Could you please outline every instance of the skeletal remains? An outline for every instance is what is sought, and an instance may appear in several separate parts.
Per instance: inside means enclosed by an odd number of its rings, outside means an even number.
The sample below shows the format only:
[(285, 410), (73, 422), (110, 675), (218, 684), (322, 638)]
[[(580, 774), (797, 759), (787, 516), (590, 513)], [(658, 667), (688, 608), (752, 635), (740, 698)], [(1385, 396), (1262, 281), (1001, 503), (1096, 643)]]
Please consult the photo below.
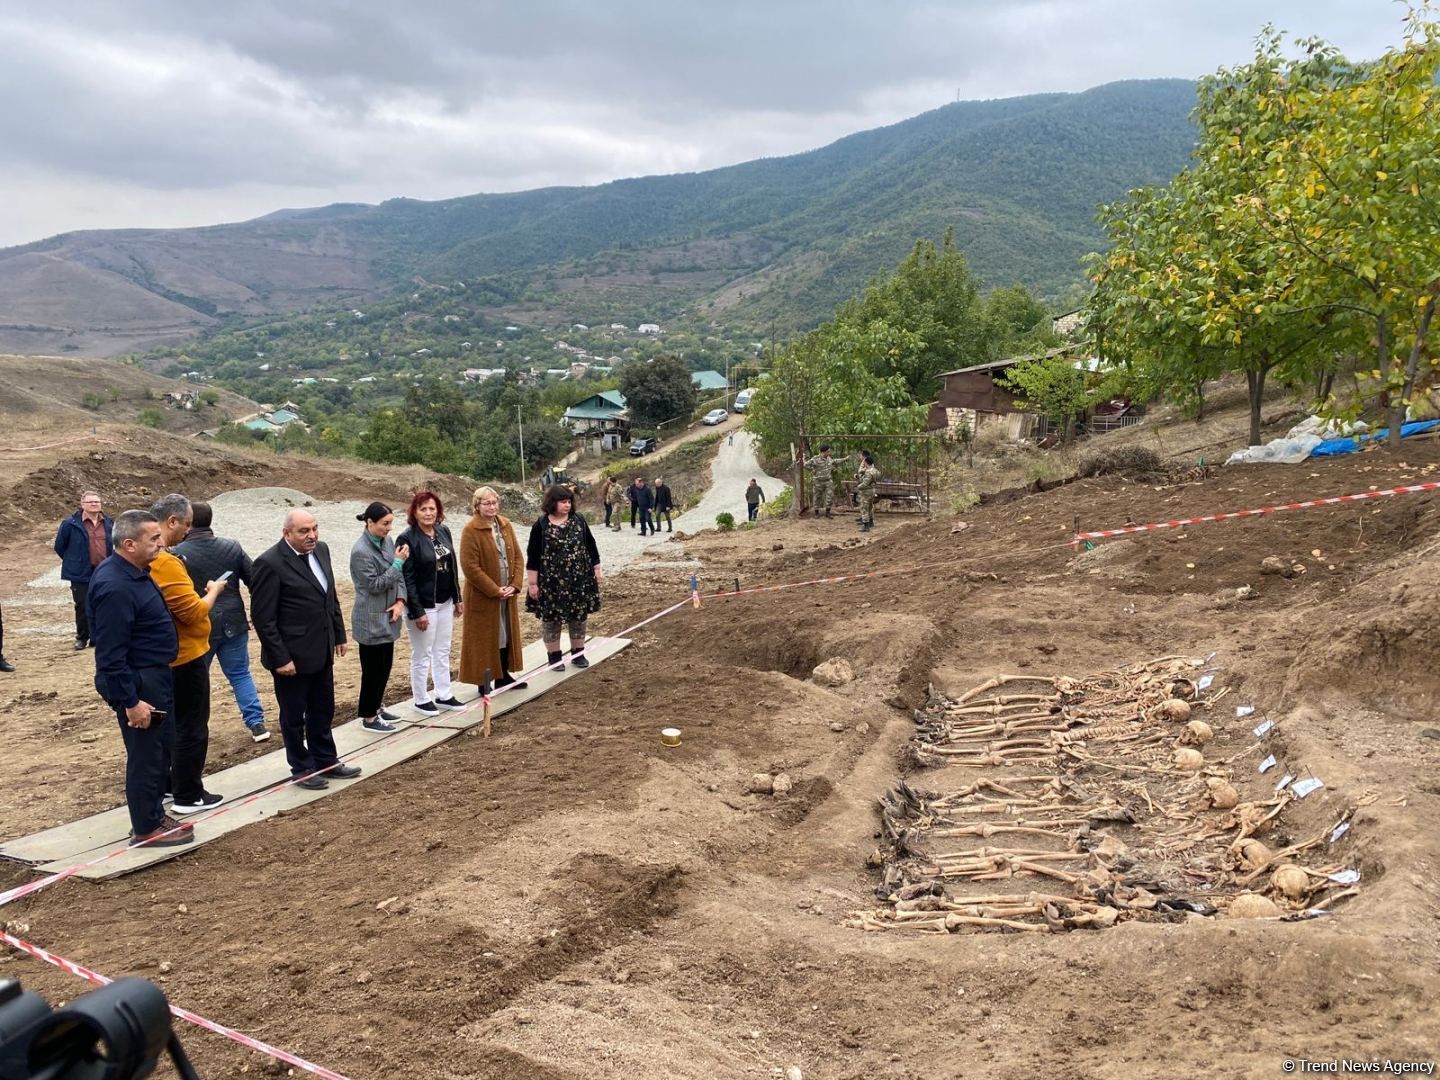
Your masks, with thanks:
[[(1330, 832), (1273, 849), (1262, 841), (1294, 798), (1288, 791), (1247, 800), (1229, 769), (1246, 751), (1225, 759), (1213, 751), (1227, 733), (1199, 716), (1226, 692), (1222, 689), (1201, 698), (1190, 676), (1201, 664), (1187, 657), (1170, 656), (1080, 678), (1000, 675), (951, 700), (933, 691), (915, 715), (917, 728), (908, 756), (944, 789), (924, 791), (899, 781), (881, 800), (882, 845), (868, 860), (883, 872), (876, 891), (885, 907), (852, 913), (847, 924), (867, 930), (907, 929), (934, 932), (1047, 932), (1106, 928), (1126, 919), (1168, 920), (1223, 912), (1234, 918), (1282, 918), (1354, 896), (1358, 890), (1338, 887), (1332, 878), (1344, 865), (1306, 868), (1295, 859), (1325, 845)], [(951, 890), (966, 881), (1016, 885), (1021, 891), (952, 896)], [(1057, 892), (1034, 892), (1035, 881), (1044, 881)]]

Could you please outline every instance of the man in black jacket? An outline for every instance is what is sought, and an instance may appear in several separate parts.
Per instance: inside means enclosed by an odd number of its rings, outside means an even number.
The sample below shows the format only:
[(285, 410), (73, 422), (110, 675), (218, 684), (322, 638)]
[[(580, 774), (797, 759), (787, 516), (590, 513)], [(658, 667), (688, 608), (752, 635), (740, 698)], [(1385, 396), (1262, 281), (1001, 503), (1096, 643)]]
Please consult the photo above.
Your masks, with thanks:
[(658, 532), (658, 526), (663, 514), (667, 526), (666, 532), (673, 532), (671, 513), (674, 504), (671, 491), (664, 481), (663, 477), (656, 477), (654, 481), (653, 495), (654, 503), (654, 518), (652, 526), (653, 531)]
[(636, 522), (639, 511), (638, 494), (643, 486), (643, 479), (637, 476), (625, 493), (626, 497), (630, 504), (630, 524), (633, 530), (636, 526)]
[(245, 607), (239, 589), (241, 583), (251, 587), (252, 561), (236, 540), (215, 537), (211, 528), (213, 513), (208, 503), (196, 502), (192, 504), (193, 524), (184, 541), (172, 550), (183, 559), (197, 590), (202, 592), (209, 581), (218, 580), (226, 571), (231, 574), (211, 613), (211, 651), (205, 665), (217, 658), (235, 697), (242, 719), (254, 742), (268, 741), (270, 734), (264, 723), (263, 708), (251, 673), (249, 650), (249, 630)]
[(632, 512), (638, 510), (640, 525), (640, 535), (644, 536), (654, 531), (654, 527), (651, 515), (651, 511), (654, 504), (654, 493), (647, 485), (644, 477), (637, 477), (631, 492), (632, 502)]
[(313, 790), (328, 787), (328, 779), (349, 779), (360, 775), (360, 767), (340, 764), (331, 728), (334, 714), (334, 657), (346, 655), (346, 638), (328, 547), (318, 541), (318, 524), (312, 513), (297, 508), (286, 512), (281, 541), (254, 560), (252, 571), (252, 619), (261, 644), (261, 663), (273, 673), (282, 736), (292, 776), (305, 777), (299, 785)]

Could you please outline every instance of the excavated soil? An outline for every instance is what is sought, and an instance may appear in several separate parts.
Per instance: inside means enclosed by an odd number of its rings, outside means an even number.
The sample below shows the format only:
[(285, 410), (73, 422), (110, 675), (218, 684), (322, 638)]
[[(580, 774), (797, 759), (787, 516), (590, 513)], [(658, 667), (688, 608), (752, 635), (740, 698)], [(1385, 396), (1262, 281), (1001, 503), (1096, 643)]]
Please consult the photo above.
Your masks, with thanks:
[[(1434, 628), (1440, 620), (1437, 498), (1429, 493), (1145, 534), (1077, 554), (1066, 542), (1076, 517), (1086, 529), (1258, 506), (1434, 477), (1440, 449), (1427, 443), (1321, 463), (1231, 468), (1173, 487), (1103, 477), (979, 508), (961, 519), (887, 520), (861, 543), (852, 520), (784, 522), (688, 539), (685, 552), (702, 560), (703, 602), (637, 631), (633, 648), (499, 721), (493, 738), (462, 737), (402, 766), (147, 871), (104, 884), (69, 881), (4, 911), (29, 939), (108, 974), (157, 977), (174, 1001), (357, 1078), (771, 1077), (794, 1065), (808, 1078), (1099, 1078), (1280, 1075), (1284, 1058), (1432, 1059), (1440, 1029), (1440, 863)], [(874, 905), (877, 798), (910, 770), (900, 754), (930, 687), (954, 696), (996, 673), (1081, 674), (1162, 655), (1215, 653), (1219, 686), (1277, 720), (1276, 748), (1327, 784), (1295, 809), (1297, 835), (1354, 808), (1348, 849), (1363, 874), (1360, 894), (1329, 917), (1294, 924), (1199, 918), (1063, 934), (917, 936), (846, 929), (846, 916)], [(131, 447), (79, 454), (12, 473), (11, 542), (0, 560), (9, 656), (20, 670), (0, 680), (10, 750), (0, 762), (0, 834), (16, 836), (117, 803), (122, 757), (117, 730), (89, 690), (90, 656), (68, 652), (63, 607), (25, 606), (23, 585), (49, 568), (53, 520), (102, 466), (120, 491), (293, 485), (319, 498), (399, 497), (400, 475), (358, 476), (306, 461), (251, 472), (250, 460), (202, 447), (172, 471)], [(689, 569), (661, 567), (608, 580), (597, 632), (614, 632), (684, 596)], [(203, 1076), (266, 1075), (271, 1066), (235, 1045), (188, 1027), (181, 1033)], [(222, 765), (255, 753), (218, 683), (210, 760)], [(33, 960), (6, 955), (0, 971), (59, 1001), (82, 984)], [(860, 580), (725, 598), (715, 591), (898, 568)], [(838, 655), (852, 664), (856, 681), (832, 690), (809, 680), (814, 664)], [(788, 795), (749, 793), (758, 772), (791, 776)], [(354, 659), (340, 665), (340, 700), (355, 694)], [(1261, 575), (1266, 556), (1282, 558), (1291, 576)], [(0, 887), (28, 879), (22, 867), (2, 865)], [(681, 747), (661, 746), (660, 727), (683, 728)]]

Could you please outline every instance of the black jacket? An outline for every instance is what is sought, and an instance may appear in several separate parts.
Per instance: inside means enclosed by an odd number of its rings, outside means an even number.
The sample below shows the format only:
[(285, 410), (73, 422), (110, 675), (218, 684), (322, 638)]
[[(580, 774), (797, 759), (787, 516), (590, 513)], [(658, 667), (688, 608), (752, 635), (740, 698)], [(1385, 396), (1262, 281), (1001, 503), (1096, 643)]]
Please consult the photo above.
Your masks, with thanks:
[(660, 484), (653, 489), (654, 509), (658, 512), (664, 512), (672, 510), (674, 505), (671, 492), (668, 485)]
[(640, 510), (650, 510), (654, 505), (654, 493), (649, 486), (632, 486), (628, 493), (633, 506)]
[(403, 566), (406, 594), (407, 617), (412, 621), (424, 616), (427, 609), (436, 608), (437, 573), (440, 568), (437, 558), (437, 541), (445, 551), (444, 557), (452, 588), (451, 602), (459, 602), (462, 596), (455, 545), (448, 526), (440, 523), (435, 526), (435, 541), (431, 540), (419, 527), (407, 527), (395, 541), (395, 546), (409, 545), (410, 553)]
[(297, 553), (283, 539), (254, 560), (252, 568), (251, 608), (254, 626), (261, 643), (261, 664), (271, 671), (293, 661), (299, 674), (311, 674), (323, 670), (332, 660), (334, 647), (347, 641), (328, 546), (318, 542), (314, 551), (329, 585), (323, 592), (306, 559)]
[(232, 573), (210, 613), (212, 647), (247, 632), (246, 613), (239, 586), (243, 582), (248, 588), (251, 584), (252, 562), (240, 544), (235, 540), (216, 537), (210, 528), (193, 528), (184, 541), (173, 550), (184, 562), (198, 593), (204, 594), (206, 585), (228, 570)]

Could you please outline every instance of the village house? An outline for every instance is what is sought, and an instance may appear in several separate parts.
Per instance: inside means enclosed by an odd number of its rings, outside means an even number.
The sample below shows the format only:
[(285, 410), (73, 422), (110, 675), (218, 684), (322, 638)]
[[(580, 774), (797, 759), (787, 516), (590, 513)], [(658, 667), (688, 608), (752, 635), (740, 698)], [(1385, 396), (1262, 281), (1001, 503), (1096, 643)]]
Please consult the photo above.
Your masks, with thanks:
[(624, 396), (616, 390), (599, 392), (577, 402), (566, 410), (562, 422), (586, 448), (598, 453), (602, 450), (620, 448), (628, 435), (630, 424)]
[(705, 370), (692, 373), (691, 380), (697, 390), (703, 394), (721, 392), (728, 388), (728, 382), (725, 376), (713, 370)]

